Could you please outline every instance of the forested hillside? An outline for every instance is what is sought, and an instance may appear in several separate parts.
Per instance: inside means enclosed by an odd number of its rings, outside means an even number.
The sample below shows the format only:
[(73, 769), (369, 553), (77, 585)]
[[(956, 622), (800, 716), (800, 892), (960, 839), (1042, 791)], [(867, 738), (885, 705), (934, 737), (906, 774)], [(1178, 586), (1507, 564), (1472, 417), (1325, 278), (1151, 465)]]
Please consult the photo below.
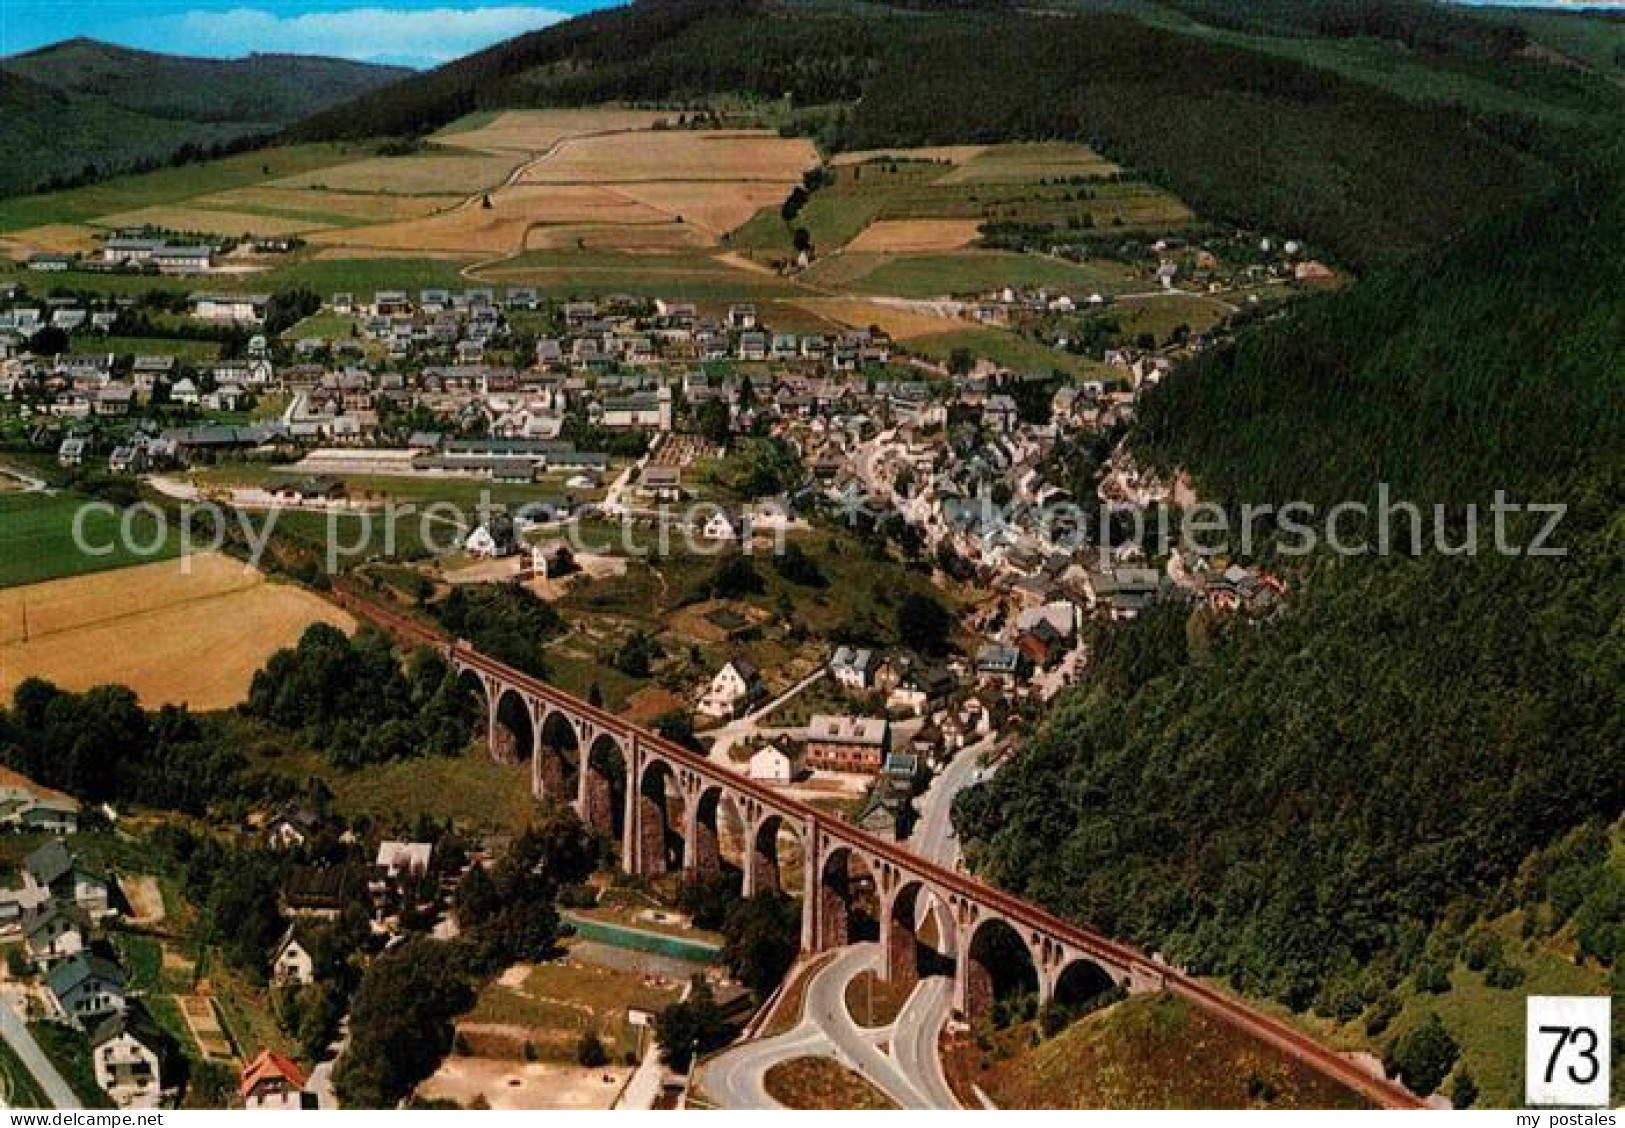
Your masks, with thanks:
[[(665, 0), (602, 12), (510, 41), (315, 117), (300, 132), (311, 137), (354, 137), (427, 131), (475, 109), (627, 101), (683, 102), (721, 93), (742, 94), (791, 106), (790, 127), (812, 129), (827, 148), (1053, 138), (1085, 140), (1164, 183), (1207, 217), (1289, 229), (1360, 265), (1437, 243), (1478, 215), (1508, 206), (1562, 176), (1560, 154), (1571, 149), (1556, 126), (1514, 113), (1492, 115), (1380, 89), (1318, 67), (1127, 15), (1066, 5), (1041, 13), (988, 4), (896, 6), (717, 0)], [(1607, 109), (1625, 104), (1625, 93), (1610, 83), (1553, 66), (1518, 74), (1506, 97)]]
[[(959, 803), (955, 817), (974, 867), (992, 879), (1211, 975), (1342, 1019), (1393, 1014), (1395, 992), (1444, 989), (1464, 928), (1523, 907), (1526, 937), (1554, 937), (1579, 960), (1618, 964), (1625, 877), (1603, 852), (1591, 855), (1559, 898), (1533, 856), (1587, 826), (1594, 841), (1625, 809), (1625, 309), (1625, 208), (1615, 178), (1554, 194), (1518, 217), (1484, 225), (1441, 258), (1379, 273), (1187, 365), (1149, 398), (1133, 440), (1157, 464), (1190, 467), (1200, 490), (1225, 503), (1366, 500), (1386, 481), (1397, 499), (1455, 504), (1450, 541), (1462, 539), (1461, 504), (1480, 505), (1479, 556), (1443, 556), (1428, 531), (1423, 555), (1277, 562), (1294, 587), (1288, 612), (1261, 626), (1227, 626), (1175, 602), (1104, 638), (1088, 681), (1063, 701), (1021, 757)], [(1490, 550), (1492, 491), (1569, 507), (1554, 541), (1569, 551), (1561, 558), (1504, 557)], [(1515, 523), (1515, 543), (1526, 543), (1534, 523)]]
[(267, 138), (309, 114), (410, 74), (403, 68), (356, 63), (345, 60), (282, 55), (258, 55), (236, 60), (186, 58), (133, 50), (86, 39), (76, 39), (0, 60), (0, 120), (5, 120), (7, 145), (0, 153), (0, 195), (20, 194), (47, 186), (85, 180), (237, 146), (256, 138)]

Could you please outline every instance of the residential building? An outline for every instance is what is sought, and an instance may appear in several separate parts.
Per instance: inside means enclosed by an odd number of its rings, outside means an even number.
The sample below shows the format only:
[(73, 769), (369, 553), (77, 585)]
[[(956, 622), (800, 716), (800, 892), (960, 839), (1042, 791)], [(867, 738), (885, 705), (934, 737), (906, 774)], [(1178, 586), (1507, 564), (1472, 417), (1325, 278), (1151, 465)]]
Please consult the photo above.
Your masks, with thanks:
[(758, 670), (745, 659), (734, 659), (725, 664), (711, 680), (700, 699), (698, 709), (703, 715), (720, 718), (733, 717), (747, 710), (750, 705), (764, 695), (765, 689)]
[(91, 926), (89, 918), (78, 906), (50, 899), (25, 911), (22, 920), (22, 931), (29, 956), (40, 966), (49, 966), (59, 960), (69, 958), (85, 950), (90, 940)]
[(46, 984), (62, 1017), (76, 1025), (85, 1026), (112, 1014), (123, 1012), (127, 1005), (124, 980), (118, 967), (104, 958), (85, 952), (80, 952), (54, 965), (46, 976)]
[(792, 783), (804, 773), (804, 755), (793, 747), (770, 744), (753, 753), (748, 764), (748, 774), (751, 779), (767, 783), (783, 785)]
[(315, 959), (307, 936), (303, 934), (298, 922), (294, 922), (288, 928), (272, 953), (271, 964), (271, 980), (279, 982), (307, 985), (315, 981)]
[(164, 1064), (172, 1049), (172, 1041), (139, 1006), (132, 1006), (122, 1013), (111, 1016), (96, 1027), (90, 1038), (92, 1062), (97, 1083), (121, 1109), (157, 1109), (163, 1094)]
[(884, 718), (825, 715), (815, 715), (809, 722), (806, 740), (806, 762), (809, 767), (819, 770), (873, 774), (881, 771), (889, 748), (890, 726)]
[(240, 1076), (238, 1095), (247, 1110), (297, 1111), (304, 1107), (303, 1092), (306, 1082), (306, 1075), (292, 1060), (270, 1049), (262, 1049), (243, 1069)]
[(880, 663), (879, 655), (870, 648), (855, 648), (843, 645), (836, 650), (829, 663), (830, 672), (841, 686), (850, 690), (861, 691), (873, 688), (874, 677)]

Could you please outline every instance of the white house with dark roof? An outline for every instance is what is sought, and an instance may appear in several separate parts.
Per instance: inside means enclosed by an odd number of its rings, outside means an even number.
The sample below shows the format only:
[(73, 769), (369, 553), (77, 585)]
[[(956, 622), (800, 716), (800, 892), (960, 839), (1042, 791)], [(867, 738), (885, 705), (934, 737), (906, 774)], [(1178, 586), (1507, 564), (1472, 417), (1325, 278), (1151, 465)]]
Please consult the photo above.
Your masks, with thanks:
[(739, 715), (748, 709), (750, 705), (764, 695), (765, 689), (759, 672), (753, 664), (743, 659), (733, 659), (726, 663), (713, 678), (704, 691), (697, 706), (699, 712), (710, 717), (727, 718)]

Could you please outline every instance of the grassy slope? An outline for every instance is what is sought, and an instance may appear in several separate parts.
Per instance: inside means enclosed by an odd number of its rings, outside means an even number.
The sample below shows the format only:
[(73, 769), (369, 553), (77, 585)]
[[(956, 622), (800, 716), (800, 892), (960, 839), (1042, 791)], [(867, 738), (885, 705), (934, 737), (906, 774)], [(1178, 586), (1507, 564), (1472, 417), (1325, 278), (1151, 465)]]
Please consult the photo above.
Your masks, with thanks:
[(131, 520), (131, 544), (126, 547), (120, 534), (120, 517), (103, 507), (90, 511), (83, 524), (84, 545), (96, 549), (113, 543), (115, 551), (106, 555), (94, 555), (81, 551), (74, 539), (75, 514), (92, 499), (72, 494), (16, 494), (0, 496), (0, 541), (7, 549), (0, 557), (0, 587), (24, 585), (170, 558), (179, 550), (173, 531), (154, 555), (139, 556), (133, 549), (157, 542), (157, 529), (150, 517)]
[(77, 223), (108, 214), (150, 206), (175, 203), (193, 197), (259, 183), (341, 163), (359, 155), (355, 146), (316, 144), (283, 147), (105, 181), (65, 191), (0, 200), (0, 232), (53, 223)]
[(1277, 1108), (1362, 1108), (1351, 1093), (1167, 995), (1128, 999), (1076, 1023), (1054, 1037), (1034, 1045), (1019, 1038), (1029, 1027), (1004, 1035), (1004, 1045), (1018, 1044), (1009, 1057), (997, 1052), (971, 1059), (989, 1063), (979, 1082), (1000, 1107), (1030, 1109)]

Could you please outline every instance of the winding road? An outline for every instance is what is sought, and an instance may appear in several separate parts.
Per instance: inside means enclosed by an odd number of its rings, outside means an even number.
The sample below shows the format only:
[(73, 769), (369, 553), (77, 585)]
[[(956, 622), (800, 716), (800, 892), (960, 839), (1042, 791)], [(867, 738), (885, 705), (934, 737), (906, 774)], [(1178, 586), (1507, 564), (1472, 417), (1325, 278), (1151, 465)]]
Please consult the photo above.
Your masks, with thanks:
[[(853, 1020), (846, 1003), (847, 985), (865, 971), (879, 972), (884, 966), (878, 943), (849, 945), (808, 981), (801, 1020), (787, 1034), (744, 1042), (714, 1057), (702, 1067), (704, 1092), (721, 1107), (732, 1109), (771, 1109), (781, 1107), (766, 1090), (766, 1074), (773, 1065), (805, 1056), (827, 1056), (863, 1076), (904, 1109), (956, 1109), (960, 1106), (946, 1080), (938, 1048), (941, 1033), (952, 1014), (953, 981), (940, 975), (922, 979), (892, 1024), (875, 1028), (861, 1027)], [(977, 767), (981, 753), (992, 746), (991, 738), (964, 747), (934, 780), (920, 801), (921, 817), (907, 846), (941, 865), (957, 865), (958, 848), (951, 825), (952, 801), (959, 791), (978, 779)]]

